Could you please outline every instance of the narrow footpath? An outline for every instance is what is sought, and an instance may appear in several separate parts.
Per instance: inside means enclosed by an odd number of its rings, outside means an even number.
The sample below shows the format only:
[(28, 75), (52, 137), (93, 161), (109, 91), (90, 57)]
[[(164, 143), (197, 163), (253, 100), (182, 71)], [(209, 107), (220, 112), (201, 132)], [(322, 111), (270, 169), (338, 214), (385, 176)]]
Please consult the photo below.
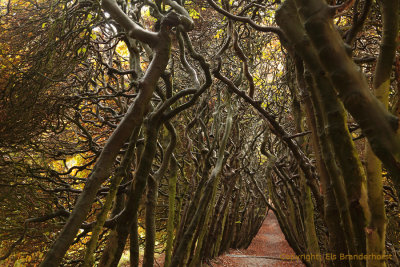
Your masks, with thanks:
[(287, 242), (280, 228), (276, 218), (272, 211), (270, 211), (261, 228), (249, 247), (245, 250), (232, 250), (225, 254), (215, 259), (211, 263), (213, 267), (268, 267), (289, 266), (298, 267), (306, 266), (300, 261), (290, 261), (282, 259), (288, 255), (296, 255)]

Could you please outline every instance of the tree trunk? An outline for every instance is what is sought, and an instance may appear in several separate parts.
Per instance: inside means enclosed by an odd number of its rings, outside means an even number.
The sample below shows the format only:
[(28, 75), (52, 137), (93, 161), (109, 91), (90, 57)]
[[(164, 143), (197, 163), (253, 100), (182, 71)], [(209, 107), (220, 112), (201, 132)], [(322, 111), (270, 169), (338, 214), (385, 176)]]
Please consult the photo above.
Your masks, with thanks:
[[(371, 147), (367, 144), (366, 149), (366, 161), (368, 193), (368, 201), (371, 213), (371, 216), (367, 230), (367, 255), (385, 255), (386, 216), (383, 195), (383, 185), (382, 168), (381, 163), (377, 157), (372, 153)], [(390, 88), (390, 76), (392, 69), (392, 64), (395, 57), (396, 45), (396, 39), (398, 35), (399, 23), (399, 18), (400, 0), (385, 0), (381, 2), (382, 6), (383, 26), (383, 38), (377, 63), (373, 83), (374, 92), (376, 97), (382, 102), (386, 109), (388, 108), (388, 100)], [(371, 259), (367, 259), (367, 266), (375, 267), (382, 266), (386, 266), (385, 261)]]

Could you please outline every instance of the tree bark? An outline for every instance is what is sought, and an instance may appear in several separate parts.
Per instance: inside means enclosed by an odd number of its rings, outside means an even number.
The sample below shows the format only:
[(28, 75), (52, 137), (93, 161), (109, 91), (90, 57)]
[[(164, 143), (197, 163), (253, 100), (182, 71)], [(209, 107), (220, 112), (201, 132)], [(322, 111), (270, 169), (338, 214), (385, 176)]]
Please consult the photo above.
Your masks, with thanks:
[[(386, 218), (383, 194), (383, 187), (382, 166), (380, 161), (372, 152), (371, 148), (368, 144), (366, 147), (366, 165), (367, 173), (368, 201), (371, 212), (371, 215), (366, 233), (367, 239), (367, 255), (385, 255)], [(382, 102), (386, 109), (388, 108), (390, 85), (390, 76), (392, 69), (392, 64), (395, 57), (396, 45), (396, 39), (398, 35), (399, 25), (399, 18), (400, 0), (389, 0), (381, 0), (383, 21), (383, 39), (380, 47), (380, 51), (375, 70), (373, 85), (375, 96)], [(367, 259), (367, 266), (375, 267), (382, 266), (386, 266), (386, 262), (372, 259)]]
[(345, 45), (340, 35), (335, 29), (332, 18), (336, 11), (335, 8), (329, 6), (322, 0), (295, 0), (299, 12), (303, 17), (305, 29), (310, 39), (318, 54), (318, 57), (327, 75), (338, 92), (346, 108), (358, 123), (366, 136), (375, 154), (379, 157), (391, 174), (391, 178), (400, 187), (400, 139), (396, 134), (398, 127), (398, 118), (389, 113), (380, 102), (372, 94), (364, 76), (360, 74), (356, 65), (349, 56)]
[(87, 247), (85, 254), (84, 260), (83, 267), (90, 267), (94, 265), (95, 260), (94, 256), (97, 243), (100, 234), (104, 224), (107, 218), (108, 213), (112, 207), (112, 204), (118, 190), (118, 187), (120, 183), (130, 170), (131, 163), (133, 159), (134, 155), (134, 150), (140, 129), (138, 126), (134, 131), (130, 139), (129, 146), (125, 154), (120, 166), (117, 170), (113, 178), (111, 183), (109, 192), (106, 198), (103, 208), (99, 214), (98, 214), (96, 223), (92, 231), (92, 235)]

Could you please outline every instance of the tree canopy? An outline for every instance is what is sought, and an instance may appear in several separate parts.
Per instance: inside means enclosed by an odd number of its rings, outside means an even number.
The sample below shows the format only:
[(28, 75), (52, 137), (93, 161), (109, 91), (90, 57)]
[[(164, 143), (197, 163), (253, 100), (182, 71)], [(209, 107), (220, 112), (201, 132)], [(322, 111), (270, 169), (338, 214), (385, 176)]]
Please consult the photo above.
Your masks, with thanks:
[(398, 266), (400, 253), (399, 203), (400, 189), (400, 71), (400, 0), (287, 0), (283, 1), (145, 0), (0, 0), (0, 264), (6, 266), (116, 266), (123, 264), (148, 267), (160, 262), (166, 267), (199, 266), (232, 248), (246, 248), (257, 233), (268, 212), (274, 212), (286, 239), (297, 255), (322, 255), (309, 259), (300, 256), (306, 266)]

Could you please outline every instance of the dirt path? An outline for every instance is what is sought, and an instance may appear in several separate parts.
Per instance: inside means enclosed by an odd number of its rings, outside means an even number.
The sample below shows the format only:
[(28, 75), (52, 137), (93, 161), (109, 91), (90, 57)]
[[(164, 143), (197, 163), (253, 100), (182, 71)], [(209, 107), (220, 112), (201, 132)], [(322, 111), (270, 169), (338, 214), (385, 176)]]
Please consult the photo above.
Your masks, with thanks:
[(212, 261), (212, 265), (215, 267), (263, 267), (286, 266), (304, 266), (304, 264), (299, 261), (288, 261), (282, 260), (282, 257), (289, 255), (295, 255), (294, 251), (289, 246), (280, 228), (276, 218), (272, 211), (269, 213), (257, 235), (253, 240), (250, 246), (245, 250), (232, 250)]

